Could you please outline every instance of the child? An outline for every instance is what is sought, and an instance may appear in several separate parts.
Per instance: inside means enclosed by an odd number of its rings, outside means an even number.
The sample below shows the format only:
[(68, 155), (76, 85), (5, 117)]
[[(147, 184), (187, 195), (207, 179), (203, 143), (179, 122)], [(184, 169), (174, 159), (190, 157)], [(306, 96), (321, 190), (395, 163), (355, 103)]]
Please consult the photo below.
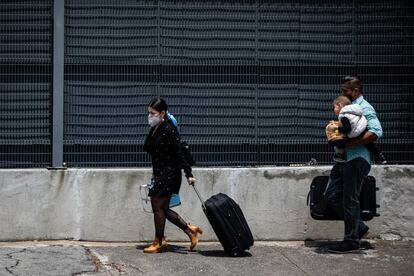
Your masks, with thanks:
[[(367, 121), (363, 114), (362, 108), (356, 104), (352, 104), (348, 98), (344, 96), (339, 96), (333, 100), (334, 113), (338, 116), (338, 121), (331, 121), (326, 128), (326, 134), (328, 139), (328, 143), (337, 147), (337, 151), (334, 156), (334, 162), (345, 162), (345, 147), (346, 139), (358, 137), (366, 131)], [(373, 154), (375, 162), (379, 164), (386, 164), (387, 162), (381, 150), (373, 143), (370, 143), (364, 146)]]

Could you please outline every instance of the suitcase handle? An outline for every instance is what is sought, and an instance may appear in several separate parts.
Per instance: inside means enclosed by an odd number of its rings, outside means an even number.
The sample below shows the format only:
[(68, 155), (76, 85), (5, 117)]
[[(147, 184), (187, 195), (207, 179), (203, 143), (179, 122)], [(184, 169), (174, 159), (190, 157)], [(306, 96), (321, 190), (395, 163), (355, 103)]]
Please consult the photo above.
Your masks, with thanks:
[(205, 211), (205, 204), (198, 190), (195, 186), (196, 185), (192, 185), (202, 205), (202, 207)]

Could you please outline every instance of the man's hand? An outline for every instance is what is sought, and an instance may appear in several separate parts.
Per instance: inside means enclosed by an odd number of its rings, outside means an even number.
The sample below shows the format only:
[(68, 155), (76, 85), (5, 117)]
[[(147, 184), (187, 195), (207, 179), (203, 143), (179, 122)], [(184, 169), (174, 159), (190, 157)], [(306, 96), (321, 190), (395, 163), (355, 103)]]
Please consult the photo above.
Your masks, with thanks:
[(195, 184), (196, 179), (193, 177), (188, 177), (187, 180), (188, 184), (194, 186)]

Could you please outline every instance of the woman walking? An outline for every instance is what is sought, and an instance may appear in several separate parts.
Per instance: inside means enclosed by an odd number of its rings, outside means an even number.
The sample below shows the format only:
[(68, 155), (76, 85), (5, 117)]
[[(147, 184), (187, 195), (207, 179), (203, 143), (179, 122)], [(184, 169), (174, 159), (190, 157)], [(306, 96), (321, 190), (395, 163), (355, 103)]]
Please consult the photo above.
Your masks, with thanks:
[(182, 174), (181, 170), (183, 169), (189, 185), (195, 185), (195, 179), (192, 174), (191, 166), (187, 161), (182, 151), (179, 135), (176, 126), (176, 121), (168, 114), (167, 103), (161, 98), (157, 97), (150, 102), (148, 108), (148, 122), (151, 128), (144, 144), (144, 150), (150, 154), (152, 159), (153, 175), (153, 185), (149, 192), (152, 208), (154, 215), (155, 235), (155, 239), (152, 244), (144, 249), (144, 253), (156, 253), (165, 251), (167, 247), (167, 242), (164, 236), (165, 223), (167, 219), (182, 230), (189, 236), (191, 244), (190, 249), (192, 250), (198, 242), (197, 234), (202, 234), (202, 230), (197, 226), (187, 223), (175, 212), (169, 208), (169, 204), (172, 194), (178, 194), (181, 186)]

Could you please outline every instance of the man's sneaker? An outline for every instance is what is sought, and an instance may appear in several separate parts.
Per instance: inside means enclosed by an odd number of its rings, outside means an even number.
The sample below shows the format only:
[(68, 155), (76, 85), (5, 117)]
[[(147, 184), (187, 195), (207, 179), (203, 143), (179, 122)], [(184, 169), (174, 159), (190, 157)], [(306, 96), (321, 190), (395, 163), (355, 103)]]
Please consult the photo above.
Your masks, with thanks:
[(369, 227), (367, 226), (361, 230), (358, 231), (358, 236), (360, 240), (366, 237), (368, 233), (369, 229)]
[(333, 160), (336, 162), (343, 163), (341, 162), (346, 162), (345, 158), (345, 154), (343, 153), (335, 153), (333, 157)]
[(328, 252), (332, 253), (343, 254), (348, 253), (352, 253), (359, 252), (359, 245), (358, 243), (347, 240), (345, 240), (340, 243), (340, 244), (333, 245), (328, 248)]
[(387, 161), (384, 156), (383, 153), (378, 154), (380, 155), (375, 156), (374, 161), (375, 163), (380, 165), (384, 165), (388, 162)]

